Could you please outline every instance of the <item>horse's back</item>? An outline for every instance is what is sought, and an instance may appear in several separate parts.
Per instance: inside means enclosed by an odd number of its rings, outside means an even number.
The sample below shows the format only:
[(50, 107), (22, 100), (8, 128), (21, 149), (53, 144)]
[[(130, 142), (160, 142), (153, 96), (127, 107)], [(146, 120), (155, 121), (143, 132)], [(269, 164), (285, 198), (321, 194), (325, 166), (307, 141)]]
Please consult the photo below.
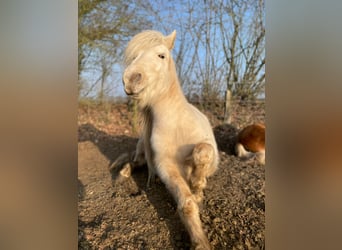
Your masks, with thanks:
[(251, 152), (257, 152), (265, 149), (265, 125), (260, 123), (256, 123), (258, 124), (253, 124), (246, 127), (238, 134), (238, 143), (241, 143), (246, 149), (247, 150)]

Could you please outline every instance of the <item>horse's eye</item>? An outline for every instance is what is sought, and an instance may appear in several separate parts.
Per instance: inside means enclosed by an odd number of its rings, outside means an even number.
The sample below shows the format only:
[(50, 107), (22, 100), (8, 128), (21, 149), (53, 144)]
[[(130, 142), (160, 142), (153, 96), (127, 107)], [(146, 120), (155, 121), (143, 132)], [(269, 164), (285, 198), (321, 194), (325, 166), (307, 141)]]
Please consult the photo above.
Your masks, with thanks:
[(165, 57), (165, 55), (163, 54), (159, 54), (158, 57), (162, 59), (166, 58)]

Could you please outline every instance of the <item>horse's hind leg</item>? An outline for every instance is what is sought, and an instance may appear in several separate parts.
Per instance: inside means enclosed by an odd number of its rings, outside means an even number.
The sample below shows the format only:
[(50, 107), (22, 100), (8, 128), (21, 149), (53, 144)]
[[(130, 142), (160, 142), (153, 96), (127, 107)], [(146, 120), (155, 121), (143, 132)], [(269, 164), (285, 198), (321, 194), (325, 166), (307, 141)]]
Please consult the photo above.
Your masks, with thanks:
[(238, 142), (235, 146), (235, 150), (236, 156), (240, 158), (242, 160), (247, 160), (253, 157), (254, 155), (253, 153), (248, 151), (244, 148), (243, 144), (239, 143)]
[(190, 185), (196, 200), (198, 203), (202, 202), (203, 196), (203, 190), (206, 186), (207, 182), (207, 177), (212, 174), (215, 170), (214, 162), (215, 152), (213, 146), (207, 143), (200, 143), (195, 146), (192, 154), (193, 160), (193, 170), (190, 179)]
[(260, 152), (256, 153), (256, 157), (259, 163), (263, 165), (265, 165), (265, 150), (261, 150)]

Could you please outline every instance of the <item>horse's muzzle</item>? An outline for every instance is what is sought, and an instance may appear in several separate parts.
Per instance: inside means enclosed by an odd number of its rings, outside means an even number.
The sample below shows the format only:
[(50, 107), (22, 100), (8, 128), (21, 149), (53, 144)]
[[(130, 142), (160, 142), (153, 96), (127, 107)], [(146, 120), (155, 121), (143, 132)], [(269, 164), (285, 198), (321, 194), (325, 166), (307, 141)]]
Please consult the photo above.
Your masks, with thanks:
[(142, 78), (142, 74), (140, 73), (132, 73), (134, 74), (130, 75), (129, 80), (130, 83), (136, 85), (134, 84), (139, 84)]
[(129, 74), (127, 74), (125, 73), (123, 78), (124, 90), (127, 95), (135, 95), (140, 93), (143, 89), (142, 84), (141, 86), (142, 79), (142, 75), (143, 74), (134, 72), (135, 73)]

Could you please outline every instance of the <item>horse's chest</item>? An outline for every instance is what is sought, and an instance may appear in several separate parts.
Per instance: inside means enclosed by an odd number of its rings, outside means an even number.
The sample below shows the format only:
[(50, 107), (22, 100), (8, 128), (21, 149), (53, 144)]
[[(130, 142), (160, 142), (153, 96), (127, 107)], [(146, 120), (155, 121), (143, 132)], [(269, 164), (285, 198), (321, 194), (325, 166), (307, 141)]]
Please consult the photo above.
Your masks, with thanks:
[(174, 151), (182, 144), (182, 140), (178, 130), (177, 127), (172, 126), (166, 127), (168, 126), (155, 126), (152, 128), (151, 139), (151, 143), (153, 150), (157, 152), (160, 151), (165, 150), (170, 151), (168, 152)]
[(174, 132), (175, 131), (169, 130), (154, 129), (152, 130), (151, 139), (151, 143), (152, 145), (161, 146), (172, 146), (169, 144), (173, 144), (173, 145), (177, 143), (177, 139)]

